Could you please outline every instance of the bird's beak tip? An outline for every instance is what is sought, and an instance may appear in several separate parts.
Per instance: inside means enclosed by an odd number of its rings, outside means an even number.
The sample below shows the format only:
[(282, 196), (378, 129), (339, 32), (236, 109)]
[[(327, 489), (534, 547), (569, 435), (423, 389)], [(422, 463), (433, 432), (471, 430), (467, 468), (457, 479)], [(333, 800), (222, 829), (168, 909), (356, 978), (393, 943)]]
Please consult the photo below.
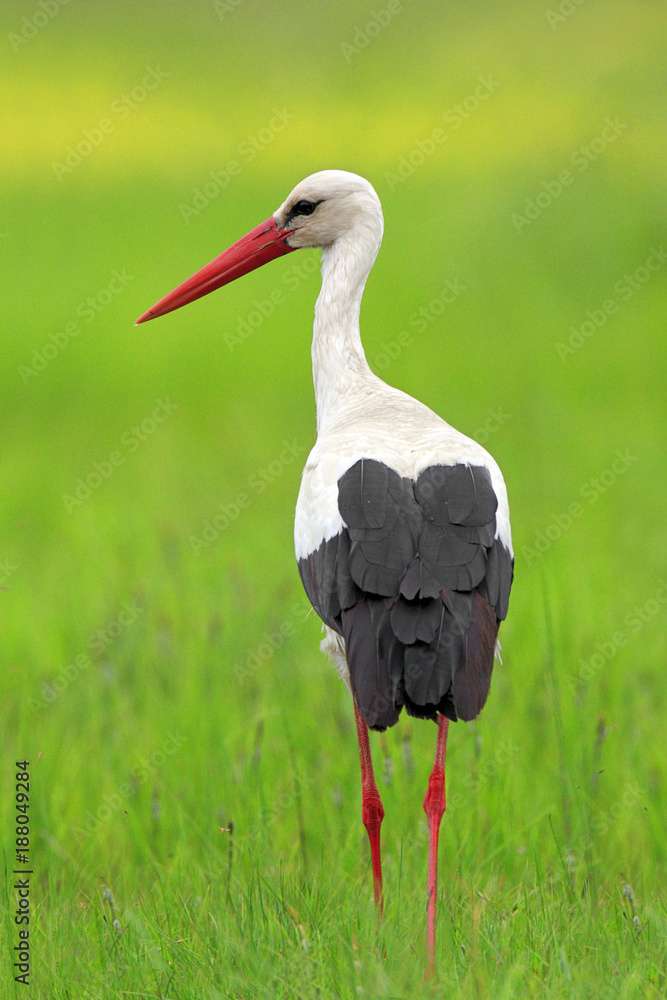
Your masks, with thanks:
[(139, 316), (135, 321), (134, 325), (138, 326), (156, 317), (152, 310), (148, 310)]

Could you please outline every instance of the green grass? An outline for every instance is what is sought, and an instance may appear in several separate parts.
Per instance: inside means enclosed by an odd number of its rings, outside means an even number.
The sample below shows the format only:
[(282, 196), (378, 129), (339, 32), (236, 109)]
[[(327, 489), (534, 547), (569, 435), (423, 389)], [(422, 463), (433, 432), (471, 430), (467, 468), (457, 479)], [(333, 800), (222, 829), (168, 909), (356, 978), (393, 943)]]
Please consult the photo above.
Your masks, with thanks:
[[(528, 4), (441, 12), (438, 4), (409, 5), (349, 67), (339, 48), (380, 5), (286, 6), (267, 15), (249, 0), (219, 23), (208, 6), (63, 7), (47, 28), (8, 61), (7, 90), (11, 100), (21, 67), (25, 115), (9, 122), (0, 246), (6, 289), (3, 299), (2, 643), (2, 842), (6, 867), (13, 862), (13, 761), (32, 760), (32, 995), (49, 1000), (148, 997), (165, 1000), (462, 997), (659, 997), (665, 995), (665, 559), (665, 268), (642, 280), (638, 267), (665, 246), (658, 84), (664, 17), (655, 5), (585, 4), (555, 30)], [(427, 838), (421, 806), (435, 740), (435, 727), (407, 720), (372, 743), (385, 806), (386, 920), (375, 925), (366, 838), (360, 822), (357, 752), (349, 697), (318, 649), (319, 625), (308, 609), (293, 561), (291, 523), (301, 467), (315, 436), (308, 344), (318, 268), (304, 252), (281, 261), (176, 315), (137, 331), (132, 319), (184, 276), (270, 212), (299, 177), (320, 165), (355, 168), (376, 182), (387, 214), (385, 243), (368, 288), (362, 324), (369, 358), (387, 380), (413, 393), (488, 446), (503, 467), (510, 491), (517, 560), (515, 589), (489, 703), (477, 723), (451, 729), (441, 883), (438, 979), (422, 983)], [(50, 165), (155, 61), (168, 69), (170, 79), (61, 182)], [(403, 183), (394, 185), (390, 173), (446, 110), (473, 92), (480, 73), (496, 75), (502, 86)], [(296, 118), (187, 226), (178, 208), (284, 105)], [(628, 126), (525, 228), (513, 221), (603, 128), (608, 115)], [(13, 894), (7, 877), (0, 997), (12, 997)], [(562, 358), (570, 333), (600, 309), (606, 316)], [(266, 79), (242, 79), (249, 52)], [(16, 5), (6, 20), (10, 32), (26, 13)], [(441, 309), (446, 282), (458, 293)]]

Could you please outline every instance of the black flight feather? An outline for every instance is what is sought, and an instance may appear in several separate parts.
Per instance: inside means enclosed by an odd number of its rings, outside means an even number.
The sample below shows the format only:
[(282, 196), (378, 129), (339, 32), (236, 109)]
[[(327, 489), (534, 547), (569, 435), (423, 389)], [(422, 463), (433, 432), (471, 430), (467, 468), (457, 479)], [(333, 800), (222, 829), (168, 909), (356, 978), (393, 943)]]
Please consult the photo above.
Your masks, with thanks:
[(488, 694), (499, 622), (506, 617), (513, 573), (513, 558), (496, 536), (497, 500), (488, 470), (480, 465), (429, 466), (415, 481), (401, 478), (393, 469), (373, 459), (358, 460), (339, 480), (339, 510), (345, 528), (298, 563), (303, 582), (312, 604), (325, 623), (344, 637), (352, 690), (368, 726), (379, 730), (395, 724), (403, 707), (412, 715), (434, 719), (439, 711), (453, 719), (473, 719), (481, 710)]

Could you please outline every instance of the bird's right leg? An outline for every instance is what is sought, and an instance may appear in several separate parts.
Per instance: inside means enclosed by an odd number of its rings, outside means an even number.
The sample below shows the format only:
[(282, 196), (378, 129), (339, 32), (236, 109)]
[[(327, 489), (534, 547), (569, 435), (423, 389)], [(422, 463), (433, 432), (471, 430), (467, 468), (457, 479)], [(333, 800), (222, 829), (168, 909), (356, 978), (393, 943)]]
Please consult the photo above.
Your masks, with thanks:
[(355, 701), (354, 708), (360, 756), (362, 787), (362, 820), (368, 834), (370, 845), (374, 884), (374, 896), (376, 905), (381, 916), (383, 909), (383, 895), (380, 838), (380, 828), (385, 813), (375, 780), (369, 743), (368, 729)]

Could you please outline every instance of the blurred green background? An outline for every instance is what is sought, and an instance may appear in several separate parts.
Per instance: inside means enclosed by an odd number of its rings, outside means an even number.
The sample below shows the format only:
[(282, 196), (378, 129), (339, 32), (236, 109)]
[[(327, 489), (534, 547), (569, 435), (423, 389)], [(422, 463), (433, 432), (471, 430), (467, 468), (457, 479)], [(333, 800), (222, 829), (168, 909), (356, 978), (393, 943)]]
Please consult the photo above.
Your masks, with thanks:
[[(665, 415), (665, 7), (659, 2), (436, 3), (401, 0), (272, 5), (246, 0), (101, 5), (78, 0), (9, 1), (1, 13), (3, 136), (1, 184), (3, 474), (1, 547), (3, 792), (0, 805), (6, 869), (13, 867), (13, 763), (30, 758), (34, 870), (32, 889), (32, 991), (44, 998), (178, 998), (657, 997), (665, 995), (665, 608), (667, 604), (664, 438)], [(451, 731), (444, 838), (438, 978), (422, 983), (426, 861), (425, 824), (421, 809), (435, 729), (409, 720), (373, 742), (385, 805), (386, 921), (374, 924), (350, 698), (318, 650), (319, 624), (308, 611), (292, 556), (292, 518), (301, 467), (315, 437), (308, 340), (318, 277), (316, 254), (291, 256), (160, 322), (136, 330), (134, 317), (275, 208), (300, 177), (327, 166), (354, 170), (372, 180), (385, 206), (385, 243), (367, 289), (362, 326), (369, 359), (384, 379), (419, 397), (494, 452), (509, 485), (517, 560), (516, 584), (489, 704), (478, 722)], [(14, 895), (7, 876), (0, 996), (11, 998)]]

